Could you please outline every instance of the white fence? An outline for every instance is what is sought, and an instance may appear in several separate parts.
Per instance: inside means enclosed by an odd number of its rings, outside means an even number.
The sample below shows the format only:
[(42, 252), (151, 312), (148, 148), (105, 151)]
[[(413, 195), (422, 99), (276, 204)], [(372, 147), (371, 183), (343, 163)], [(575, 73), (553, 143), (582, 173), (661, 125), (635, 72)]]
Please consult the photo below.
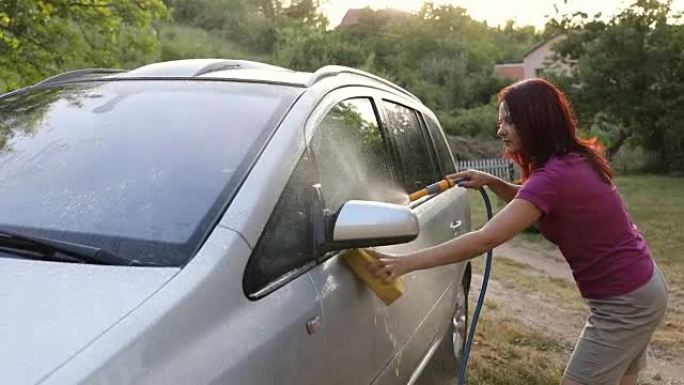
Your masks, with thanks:
[(499, 158), (493, 158), (491, 159), (465, 160), (457, 161), (459, 171), (469, 169), (473, 169), (487, 172), (507, 181), (513, 182), (516, 176), (515, 173), (515, 169), (512, 162), (508, 160)]

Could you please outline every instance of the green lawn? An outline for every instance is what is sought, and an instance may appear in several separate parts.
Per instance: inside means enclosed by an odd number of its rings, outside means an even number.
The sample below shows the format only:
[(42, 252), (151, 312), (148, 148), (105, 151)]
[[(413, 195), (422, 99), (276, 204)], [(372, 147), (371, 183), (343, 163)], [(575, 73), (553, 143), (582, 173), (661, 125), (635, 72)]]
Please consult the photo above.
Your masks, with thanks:
[(563, 371), (567, 354), (558, 342), (531, 330), (518, 320), (498, 313), (496, 309), (487, 308), (487, 316), (480, 320), (468, 370), (468, 383), (472, 385), (546, 385), (558, 383)]
[(622, 176), (615, 180), (625, 200), (634, 221), (644, 235), (657, 261), (664, 271), (671, 285), (680, 286), (684, 283), (684, 178), (647, 175), (639, 176)]

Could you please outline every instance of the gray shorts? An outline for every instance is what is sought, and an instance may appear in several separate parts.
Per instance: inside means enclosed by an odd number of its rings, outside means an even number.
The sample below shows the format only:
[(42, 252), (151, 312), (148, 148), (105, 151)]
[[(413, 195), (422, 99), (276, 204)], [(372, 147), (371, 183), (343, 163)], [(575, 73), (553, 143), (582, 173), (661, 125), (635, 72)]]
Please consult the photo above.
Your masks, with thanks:
[(649, 343), (654, 332), (664, 318), (667, 306), (668, 291), (666, 281), (659, 269), (655, 265), (653, 277), (645, 284), (628, 294), (604, 299), (585, 299), (590, 308), (590, 314), (578, 340), (569, 362), (565, 370), (564, 377), (584, 385), (616, 385), (623, 375), (634, 374), (645, 368)]

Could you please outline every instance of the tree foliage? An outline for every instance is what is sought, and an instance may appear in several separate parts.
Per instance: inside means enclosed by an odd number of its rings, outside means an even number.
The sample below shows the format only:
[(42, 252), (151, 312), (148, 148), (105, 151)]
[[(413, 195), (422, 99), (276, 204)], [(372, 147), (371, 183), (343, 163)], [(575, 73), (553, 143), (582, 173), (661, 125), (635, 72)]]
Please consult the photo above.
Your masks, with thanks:
[(265, 61), (297, 70), (314, 71), (323, 66), (333, 64), (352, 66), (383, 76), (409, 89), (444, 118), (445, 126), (451, 133), (492, 134), (494, 112), (489, 111), (492, 96), (508, 82), (493, 75), (494, 63), (519, 61), (523, 53), (540, 40), (541, 36), (531, 27), (518, 27), (512, 21), (503, 27), (493, 28), (472, 19), (463, 8), (428, 4), (415, 14), (365, 9), (358, 24), (344, 28), (330, 28), (326, 19), (320, 12), (319, 0), (146, 0), (124, 1), (102, 0), (7, 0), (0, 3), (0, 60), (1, 88), (7, 90), (30, 84), (51, 75), (71, 69), (87, 67), (118, 67), (129, 68), (155, 61), (199, 57), (222, 57)]
[(93, 66), (119, 66), (136, 59), (130, 55), (144, 55), (154, 50), (157, 40), (153, 26), (155, 22), (167, 15), (167, 8), (161, 0), (137, 0), (131, 1), (97, 0), (2, 0), (0, 4), (0, 89), (10, 89), (40, 80), (48, 75), (74, 68)]
[(552, 21), (546, 28), (567, 36), (556, 48), (557, 57), (576, 63), (570, 77), (558, 80), (566, 85), (577, 108), (580, 120), (586, 126), (590, 126), (609, 141), (609, 155), (613, 154), (627, 141), (638, 144), (649, 150), (657, 152), (664, 167), (672, 169), (684, 169), (684, 112), (681, 108), (684, 98), (684, 28), (677, 20), (682, 16), (672, 11), (670, 2), (661, 2), (653, 0), (638, 0), (607, 21), (581, 13), (564, 15)]
[[(493, 95), (510, 81), (496, 77), (493, 72), (495, 63), (520, 61), (523, 53), (540, 40), (541, 36), (532, 27), (518, 28), (511, 21), (503, 28), (492, 28), (471, 18), (463, 8), (425, 4), (418, 14), (405, 14), (382, 11), (364, 10), (357, 25), (329, 30), (292, 25), (281, 30), (274, 47), (274, 61), (278, 64), (299, 70), (313, 71), (325, 64), (339, 64), (360, 68), (387, 78), (410, 90), (445, 118), (445, 128), (452, 133), (466, 132), (489, 135), (493, 132), (495, 109), (489, 114), (479, 110), (471, 114), (468, 110), (489, 104)], [(449, 124), (466, 120), (471, 124), (466, 128)], [(459, 121), (461, 115), (468, 115)]]
[(173, 10), (176, 22), (196, 27), (213, 33), (221, 37), (248, 47), (257, 54), (271, 53), (282, 29), (291, 24), (298, 24), (313, 28), (325, 28), (327, 21), (319, 12), (318, 0), (299, 0), (288, 2), (288, 6), (279, 0), (171, 0), (169, 4)]

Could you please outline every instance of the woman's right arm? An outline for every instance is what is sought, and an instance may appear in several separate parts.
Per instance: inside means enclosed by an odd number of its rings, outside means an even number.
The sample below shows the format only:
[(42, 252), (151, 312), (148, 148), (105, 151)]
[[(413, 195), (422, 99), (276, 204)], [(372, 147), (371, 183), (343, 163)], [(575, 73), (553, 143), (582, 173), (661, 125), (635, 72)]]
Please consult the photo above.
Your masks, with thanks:
[(475, 170), (468, 170), (448, 175), (446, 179), (455, 179), (459, 181), (458, 186), (476, 189), (483, 186), (487, 186), (501, 199), (507, 203), (511, 201), (516, 195), (521, 186), (509, 183), (491, 174)]

